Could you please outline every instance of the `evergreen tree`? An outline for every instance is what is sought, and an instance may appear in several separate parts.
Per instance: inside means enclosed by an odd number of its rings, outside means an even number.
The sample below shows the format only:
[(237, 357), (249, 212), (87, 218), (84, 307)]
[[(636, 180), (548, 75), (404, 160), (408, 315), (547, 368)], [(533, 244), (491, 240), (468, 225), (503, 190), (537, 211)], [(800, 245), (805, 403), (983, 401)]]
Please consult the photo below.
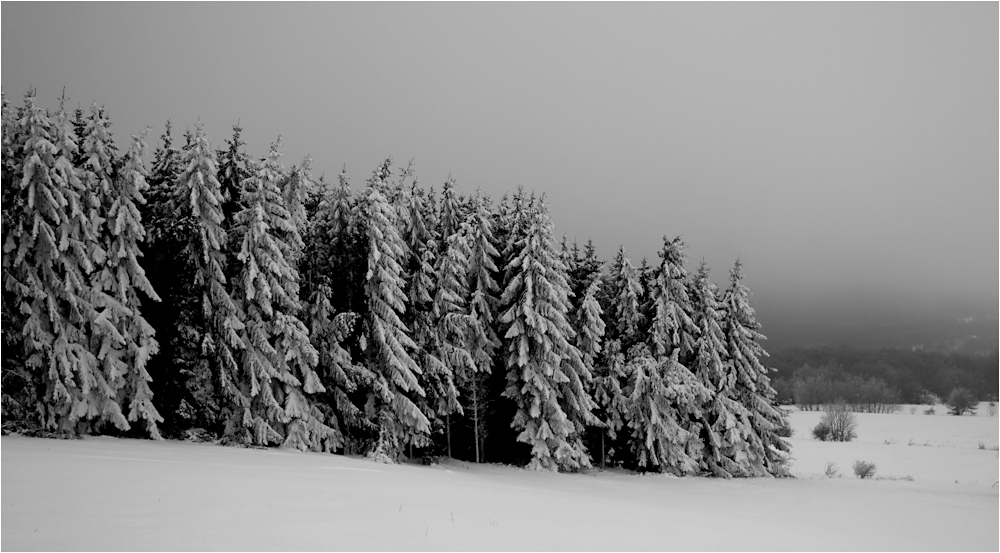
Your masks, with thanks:
[(402, 261), (406, 259), (406, 247), (396, 227), (396, 213), (383, 194), (389, 174), (389, 159), (375, 171), (364, 192), (362, 203), (368, 251), (368, 266), (365, 278), (365, 295), (367, 299), (366, 334), (366, 348), (372, 368), (384, 381), (389, 390), (390, 403), (373, 406), (377, 411), (380, 433), (374, 456), (388, 455), (391, 459), (407, 444), (423, 445), (430, 428), (428, 419), (415, 403), (415, 398), (423, 397), (425, 393), (418, 381), (421, 370), (410, 354), (416, 346), (399, 316), (405, 312), (407, 300), (404, 290)]
[(614, 323), (612, 327), (613, 336), (620, 341), (625, 351), (635, 344), (639, 337), (641, 317), (640, 302), (643, 291), (640, 283), (639, 274), (628, 258), (625, 249), (621, 247), (611, 267), (611, 287), (610, 311)]
[(178, 175), (175, 191), (175, 211), (186, 219), (186, 254), (194, 269), (194, 287), (201, 295), (201, 343), (203, 371), (211, 371), (225, 404), (222, 415), (225, 421), (225, 441), (237, 443), (248, 443), (266, 433), (260, 423), (251, 416), (250, 399), (243, 389), (247, 383), (242, 377), (238, 361), (244, 348), (240, 335), (244, 330), (243, 315), (229, 293), (226, 278), (228, 246), (227, 234), (224, 228), (223, 196), (217, 176), (216, 158), (202, 130), (202, 124), (198, 123), (181, 160), (182, 172)]
[[(5, 428), (15, 421), (24, 422), (35, 403), (30, 385), (31, 377), (24, 369), (25, 360), (21, 336), (23, 325), (22, 317), (14, 291), (4, 284), (2, 288), (2, 385), (0, 389), (2, 400), (2, 415)], [(19, 116), (11, 106), (5, 94), (1, 93), (2, 105), (2, 161), (0, 167), (2, 174), (2, 197), (0, 204), (2, 211), (2, 235), (0, 247), (7, 242), (13, 231), (21, 226), (25, 211), (25, 197), (20, 191), (19, 167), (23, 165), (18, 145), (21, 141), (17, 131)], [(3, 275), (11, 270), (12, 257), (3, 249)]]
[(694, 338), (697, 334), (697, 329), (690, 317), (691, 307), (687, 289), (689, 276), (684, 266), (683, 244), (679, 237), (672, 240), (664, 239), (664, 246), (660, 253), (660, 263), (651, 273), (649, 288), (652, 316), (649, 337), (651, 351), (655, 358), (663, 359), (671, 355), (674, 350), (678, 350), (680, 360), (687, 359), (693, 351)]
[[(621, 350), (621, 342), (613, 338), (604, 345), (599, 362), (594, 366), (593, 395), (597, 408), (596, 415), (602, 426), (600, 445), (602, 467), (606, 464), (606, 455), (614, 456), (623, 436), (618, 435), (626, 423), (625, 417), (628, 413), (629, 399), (625, 392), (629, 379), (628, 367), (625, 362), (625, 357)], [(610, 451), (606, 443), (605, 436), (611, 439), (612, 445)]]
[(472, 415), (473, 423), (475, 462), (480, 462), (485, 438), (484, 417), (489, 401), (486, 384), (486, 376), (491, 372), (494, 353), (500, 344), (493, 327), (499, 289), (493, 277), (498, 270), (494, 261), (499, 255), (494, 243), (492, 218), (484, 199), (478, 192), (473, 198), (473, 208), (467, 220), (470, 252), (468, 270), (468, 283), (469, 294), (468, 307), (472, 322), (468, 336), (467, 349), (472, 358), (475, 373), (462, 375), (461, 382), (464, 394), (468, 399), (467, 411)]
[[(702, 455), (702, 444), (699, 438), (700, 426), (687, 424), (691, 417), (700, 417), (699, 406), (708, 400), (709, 391), (676, 359), (680, 350), (674, 350), (667, 358), (655, 359), (644, 351), (634, 354), (630, 364), (631, 381), (627, 393), (629, 397), (627, 417), (632, 436), (632, 445), (639, 467), (653, 467), (679, 476), (697, 471)], [(645, 350), (645, 346), (639, 345), (638, 350)]]
[(694, 321), (699, 329), (693, 370), (702, 384), (712, 392), (709, 402), (704, 407), (703, 440), (706, 446), (705, 468), (717, 476), (725, 477), (740, 476), (762, 476), (766, 474), (760, 459), (749, 450), (752, 443), (757, 440), (749, 423), (749, 414), (744, 406), (731, 397), (734, 374), (729, 369), (730, 365), (723, 332), (720, 325), (722, 321), (715, 283), (710, 282), (706, 265), (702, 262), (699, 268), (692, 291), (692, 300), (695, 308)]
[(78, 153), (77, 140), (63, 100), (54, 122), (35, 102), (34, 93), (28, 93), (17, 129), (19, 140), (16, 149), (22, 153), (17, 192), (25, 211), (8, 231), (4, 244), (4, 288), (18, 305), (26, 368), (38, 390), (37, 407), (43, 426), (77, 432), (79, 422), (99, 425), (108, 422), (123, 430), (129, 426), (117, 402), (117, 390), (104, 379), (88, 341), (91, 322), (97, 317), (94, 308), (95, 292), (90, 288), (87, 276), (94, 268), (92, 257), (96, 243), (95, 228), (99, 222), (89, 218), (82, 199), (86, 191), (71, 161)]
[(593, 367), (601, 352), (602, 341), (606, 327), (602, 317), (603, 311), (596, 298), (600, 284), (600, 280), (594, 280), (585, 290), (577, 312), (575, 318), (578, 323), (578, 327), (576, 331), (576, 345), (580, 352), (585, 363), (589, 367)]
[(664, 241), (664, 246), (660, 253), (660, 264), (650, 272), (649, 295), (651, 322), (649, 333), (650, 360), (641, 355), (633, 360), (631, 370), (629, 425), (632, 429), (633, 445), (640, 466), (652, 465), (676, 474), (685, 474), (697, 470), (702, 458), (702, 443), (700, 439), (704, 418), (700, 408), (711, 398), (711, 391), (700, 382), (685, 364), (692, 354), (698, 330), (690, 316), (692, 310), (688, 292), (689, 276), (684, 268), (683, 243), (678, 239)]
[(226, 141), (227, 149), (217, 152), (218, 166), (218, 175), (222, 196), (223, 219), (227, 232), (232, 228), (235, 215), (240, 209), (240, 195), (243, 181), (250, 176), (250, 168), (253, 162), (243, 149), (246, 145), (241, 138), (242, 128), (237, 123), (233, 128), (233, 136)]
[(504, 394), (518, 405), (512, 426), (521, 431), (517, 439), (531, 446), (532, 459), (528, 467), (535, 469), (575, 469), (590, 466), (590, 461), (582, 440), (584, 425), (598, 423), (591, 412), (595, 405), (583, 386), (592, 377), (583, 362), (579, 351), (570, 341), (575, 335), (566, 318), (570, 312), (569, 291), (565, 267), (559, 258), (552, 235), (552, 227), (542, 202), (526, 215), (526, 233), (514, 246), (519, 250), (507, 268), (507, 286), (500, 301), (505, 308), (499, 321), (507, 327), (504, 337), (507, 354), (507, 387)]
[(244, 328), (238, 333), (242, 343), (242, 369), (249, 375), (240, 383), (242, 396), (251, 398), (250, 406), (239, 415), (250, 432), (247, 436), (255, 444), (279, 443), (299, 449), (329, 449), (338, 445), (336, 431), (323, 424), (324, 415), (305, 395), (326, 392), (314, 370), (318, 359), (304, 323), (297, 317), (300, 306), (298, 296), (298, 272), (288, 259), (302, 249), (302, 243), (291, 217), (284, 207), (279, 184), (284, 177), (280, 161), (279, 138), (264, 161), (252, 171), (241, 192), (245, 206), (236, 216), (237, 230), (242, 237), (238, 259), (242, 266), (233, 290), (240, 312), (244, 314)]
[(317, 407), (325, 412), (329, 427), (334, 431), (329, 440), (332, 448), (344, 447), (348, 438), (348, 432), (352, 429), (359, 432), (377, 430), (350, 396), (361, 390), (369, 390), (384, 403), (391, 401), (388, 389), (377, 375), (362, 364), (355, 363), (346, 343), (354, 328), (359, 315), (350, 312), (335, 314), (329, 301), (332, 291), (326, 284), (318, 286), (308, 305), (309, 327), (312, 343), (318, 353), (317, 373), (325, 384), (327, 402), (317, 402)]
[(154, 154), (144, 195), (145, 203), (138, 205), (146, 236), (140, 247), (147, 278), (162, 300), (158, 302), (142, 295), (142, 314), (154, 329), (160, 351), (149, 359), (147, 371), (152, 379), (150, 387), (157, 400), (158, 411), (164, 419), (158, 429), (170, 436), (181, 436), (185, 427), (214, 428), (220, 411), (219, 400), (209, 365), (203, 357), (201, 347), (205, 330), (202, 312), (202, 294), (195, 282), (195, 260), (186, 249), (195, 231), (196, 220), (186, 215), (173, 199), (180, 185), (182, 151), (173, 146), (170, 120)]
[(142, 160), (146, 145), (139, 136), (134, 138), (120, 171), (115, 171), (110, 146), (109, 124), (103, 111), (94, 106), (85, 125), (83, 145), (84, 183), (100, 203), (99, 249), (101, 255), (96, 259), (97, 270), (92, 274), (91, 285), (101, 293), (95, 296), (94, 306), (97, 313), (92, 326), (92, 344), (106, 381), (117, 390), (120, 404), (129, 406), (128, 421), (143, 420), (148, 434), (154, 438), (161, 438), (156, 423), (163, 420), (152, 403), (152, 393), (149, 386), (151, 378), (146, 369), (148, 361), (159, 349), (153, 328), (142, 315), (138, 290), (152, 301), (160, 301), (137, 260), (142, 255), (138, 245), (144, 238), (145, 232), (137, 205), (144, 203), (142, 192), (147, 187), (145, 179), (147, 173)]
[(435, 292), (432, 312), (436, 331), (437, 358), (443, 362), (443, 369), (432, 370), (433, 366), (428, 366), (429, 372), (438, 374), (435, 394), (438, 398), (438, 412), (444, 414), (456, 413), (461, 414), (463, 410), (458, 400), (459, 393), (455, 385), (456, 377), (464, 381), (477, 370), (474, 361), (468, 350), (468, 340), (477, 321), (468, 314), (466, 302), (468, 291), (467, 275), (469, 251), (467, 240), (468, 226), (464, 224), (457, 231), (448, 237), (435, 269), (436, 279)]
[[(281, 191), (283, 202), (289, 214), (290, 219), (300, 237), (306, 234), (308, 219), (306, 207), (316, 188), (311, 173), (312, 158), (307, 155), (300, 164), (292, 167), (289, 171), (287, 178), (283, 179), (281, 185)], [(295, 251), (293, 261), (297, 262), (302, 251)]]
[(440, 235), (444, 241), (453, 234), (457, 232), (462, 219), (460, 202), (461, 204), (461, 200), (456, 194), (454, 188), (455, 183), (450, 174), (443, 186), (441, 203), (440, 218)]
[(727, 351), (731, 364), (732, 390), (728, 393), (743, 405), (749, 414), (749, 423), (757, 440), (749, 441), (750, 452), (754, 457), (754, 465), (762, 464), (767, 473), (777, 476), (787, 476), (787, 460), (788, 444), (776, 434), (777, 429), (783, 425), (785, 414), (775, 403), (776, 394), (767, 375), (769, 371), (759, 360), (768, 355), (758, 341), (764, 339), (749, 300), (750, 290), (743, 283), (742, 264), (738, 259), (731, 272), (730, 285), (723, 297), (723, 317), (721, 327), (726, 340)]

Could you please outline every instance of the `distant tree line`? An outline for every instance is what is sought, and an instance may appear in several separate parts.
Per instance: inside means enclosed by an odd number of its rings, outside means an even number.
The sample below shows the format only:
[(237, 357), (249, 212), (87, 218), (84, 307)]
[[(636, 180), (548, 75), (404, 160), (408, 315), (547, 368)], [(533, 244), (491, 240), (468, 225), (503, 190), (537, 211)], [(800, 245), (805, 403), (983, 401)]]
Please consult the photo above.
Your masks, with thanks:
[(828, 395), (842, 395), (841, 399), (850, 403), (854, 397), (880, 398), (885, 402), (917, 404), (926, 402), (931, 395), (943, 400), (956, 388), (965, 388), (981, 401), (996, 400), (999, 387), (997, 369), (1000, 364), (997, 351), (984, 355), (903, 350), (893, 348), (873, 349), (859, 349), (843, 346), (836, 347), (792, 348), (772, 353), (768, 363), (777, 370), (773, 382), (780, 403), (787, 404), (802, 402), (806, 405), (816, 405), (825, 402)]
[(788, 447), (774, 432), (785, 423), (762, 359), (766, 356), (739, 262), (732, 269), (726, 291), (717, 289), (703, 263), (694, 274), (685, 269), (684, 243), (665, 239), (656, 264), (635, 267), (622, 248), (610, 263), (598, 260), (592, 245), (557, 244), (545, 199), (519, 190), (496, 201), (479, 193), (461, 194), (450, 177), (438, 191), (419, 186), (410, 168), (384, 162), (356, 189), (343, 172), (332, 182), (312, 177), (309, 157), (290, 167), (283, 164), (279, 138), (262, 158), (248, 155), (238, 126), (220, 148), (211, 146), (200, 123), (176, 142), (169, 123), (147, 167), (145, 135), (133, 136), (124, 152), (115, 146), (104, 109), (48, 112), (29, 94), (16, 110), (3, 98), (3, 416), (56, 431), (158, 438), (208, 433), (227, 444), (355, 453), (393, 462), (403, 456), (446, 455), (476, 461), (512, 462), (551, 470), (579, 470), (597, 461), (646, 470), (724, 476), (785, 475)]

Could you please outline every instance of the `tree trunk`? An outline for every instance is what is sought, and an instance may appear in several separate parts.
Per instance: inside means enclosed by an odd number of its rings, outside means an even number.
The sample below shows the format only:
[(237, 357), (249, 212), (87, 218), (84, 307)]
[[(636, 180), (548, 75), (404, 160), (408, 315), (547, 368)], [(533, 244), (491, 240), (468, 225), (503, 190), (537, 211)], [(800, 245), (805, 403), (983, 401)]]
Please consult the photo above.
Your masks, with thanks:
[(447, 454), (448, 458), (452, 458), (452, 454), (450, 434), (450, 413), (446, 413), (446, 425), (447, 447)]
[(605, 433), (603, 430), (601, 433), (601, 467), (605, 469), (605, 450), (606, 452), (605, 443)]
[(478, 465), (480, 461), (479, 440), (478, 404), (478, 387), (474, 381), (473, 390), (473, 413), (474, 431), (475, 453), (475, 461)]

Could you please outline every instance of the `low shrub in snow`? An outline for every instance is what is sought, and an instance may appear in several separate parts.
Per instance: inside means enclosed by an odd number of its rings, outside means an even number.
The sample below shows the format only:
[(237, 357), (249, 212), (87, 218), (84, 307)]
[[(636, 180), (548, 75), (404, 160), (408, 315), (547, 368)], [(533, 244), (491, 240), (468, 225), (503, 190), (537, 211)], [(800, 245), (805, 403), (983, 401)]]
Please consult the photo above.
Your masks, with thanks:
[(839, 477), (839, 471), (836, 467), (836, 464), (832, 462), (828, 462), (826, 466), (825, 473), (825, 477), (832, 478)]
[(874, 463), (866, 461), (856, 460), (852, 467), (854, 472), (857, 477), (862, 479), (871, 478), (875, 475), (876, 467)]
[(966, 412), (975, 413), (978, 403), (972, 392), (965, 388), (960, 387), (952, 390), (946, 402), (949, 414), (960, 416)]
[(838, 403), (829, 406), (817, 426), (813, 428), (812, 433), (815, 438), (822, 441), (836, 441), (845, 442), (853, 440), (856, 436), (857, 418), (844, 403)]

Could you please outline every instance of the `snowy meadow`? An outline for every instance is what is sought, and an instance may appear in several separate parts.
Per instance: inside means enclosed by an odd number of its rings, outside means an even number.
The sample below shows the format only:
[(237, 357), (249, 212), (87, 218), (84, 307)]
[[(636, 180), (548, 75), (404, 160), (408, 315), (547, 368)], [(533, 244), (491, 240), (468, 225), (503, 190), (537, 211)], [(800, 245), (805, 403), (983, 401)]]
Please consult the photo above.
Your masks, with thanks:
[[(858, 414), (858, 438), (850, 443), (820, 442), (809, 435), (822, 413), (792, 411), (792, 479), (723, 479), (591, 470), (572, 474), (530, 471), (502, 465), (443, 460), (438, 465), (386, 465), (351, 456), (221, 447), (213, 444), (88, 437), (81, 440), (42, 440), (11, 435), (2, 438), (2, 550), (781, 550), (998, 550), (998, 425), (982, 405), (975, 416), (925, 415), (905, 407), (894, 414)], [(874, 479), (856, 479), (850, 466), (859, 459), (877, 464)], [(826, 475), (830, 462), (838, 474)]]

